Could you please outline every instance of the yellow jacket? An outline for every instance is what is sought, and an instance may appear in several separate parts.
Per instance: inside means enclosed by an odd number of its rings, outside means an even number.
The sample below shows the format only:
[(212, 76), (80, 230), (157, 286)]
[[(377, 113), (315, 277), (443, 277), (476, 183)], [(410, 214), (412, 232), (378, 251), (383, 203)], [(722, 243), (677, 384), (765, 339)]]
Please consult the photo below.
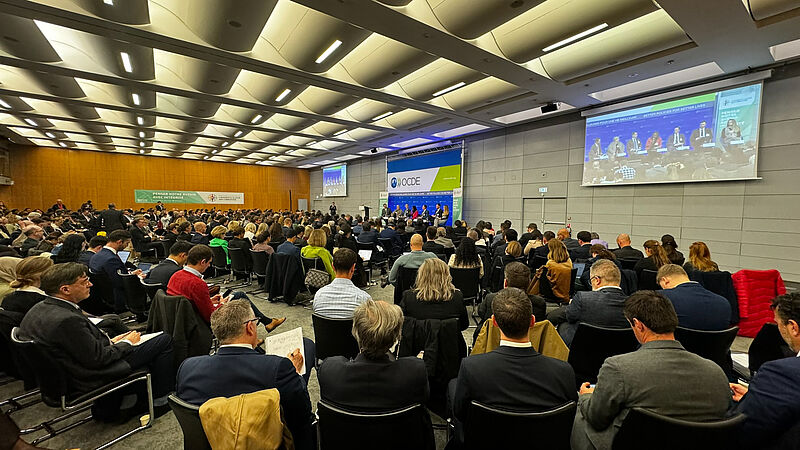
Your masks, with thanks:
[(280, 408), (280, 393), (274, 388), (228, 398), (222, 397), (212, 398), (201, 405), (199, 412), (203, 427), (211, 447), (216, 450), (277, 449), (294, 450), (292, 435), (282, 419), (282, 412)]
[[(561, 338), (556, 329), (549, 321), (545, 320), (534, 323), (533, 327), (529, 328), (529, 338), (534, 349), (543, 355), (565, 361), (567, 361), (569, 354), (569, 349)], [(489, 319), (484, 322), (471, 353), (471, 355), (487, 353), (499, 347), (500, 341), (500, 329), (494, 326), (493, 320)]]

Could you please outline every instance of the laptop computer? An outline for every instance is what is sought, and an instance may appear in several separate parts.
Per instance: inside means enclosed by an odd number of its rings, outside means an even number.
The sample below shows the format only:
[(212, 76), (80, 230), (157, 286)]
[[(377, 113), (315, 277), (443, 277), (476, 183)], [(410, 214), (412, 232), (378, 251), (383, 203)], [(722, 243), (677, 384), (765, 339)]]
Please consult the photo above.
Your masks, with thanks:
[(123, 263), (126, 263), (131, 253), (130, 251), (118, 251), (117, 254), (117, 256), (121, 259)]
[(148, 263), (139, 263), (137, 267), (144, 273), (148, 273), (152, 266), (152, 264)]
[(581, 277), (583, 272), (584, 272), (585, 268), (586, 265), (583, 263), (577, 263), (572, 266), (577, 269), (576, 276), (578, 279)]

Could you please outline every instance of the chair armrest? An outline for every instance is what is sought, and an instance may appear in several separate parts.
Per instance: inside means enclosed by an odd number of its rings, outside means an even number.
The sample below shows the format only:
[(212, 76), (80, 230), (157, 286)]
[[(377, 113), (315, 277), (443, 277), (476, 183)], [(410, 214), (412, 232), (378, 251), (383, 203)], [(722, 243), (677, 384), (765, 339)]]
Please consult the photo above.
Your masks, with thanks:
[(96, 399), (134, 383), (138, 381), (145, 381), (148, 374), (147, 370), (140, 370), (134, 372), (123, 378), (113, 381), (88, 392), (82, 394), (76, 397), (68, 397), (65, 401), (65, 405), (71, 408)]

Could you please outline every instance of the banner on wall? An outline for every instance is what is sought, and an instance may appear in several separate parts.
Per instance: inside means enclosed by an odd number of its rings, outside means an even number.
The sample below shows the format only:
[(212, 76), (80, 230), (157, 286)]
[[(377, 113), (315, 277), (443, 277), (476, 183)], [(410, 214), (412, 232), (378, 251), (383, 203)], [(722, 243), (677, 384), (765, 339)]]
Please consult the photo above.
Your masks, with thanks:
[(387, 161), (387, 185), (389, 193), (428, 192), (434, 192), (449, 191), (461, 187), (461, 149), (456, 149)]
[(384, 204), (388, 204), (389, 196), (389, 192), (383, 191), (379, 193), (379, 200), (378, 209), (382, 208)]
[(226, 192), (196, 191), (151, 190), (135, 190), (135, 203), (155, 203), (159, 201), (166, 204), (173, 203), (212, 204), (244, 204), (244, 193)]
[(462, 220), (463, 200), (463, 188), (458, 188), (453, 190), (452, 207), (452, 220)]

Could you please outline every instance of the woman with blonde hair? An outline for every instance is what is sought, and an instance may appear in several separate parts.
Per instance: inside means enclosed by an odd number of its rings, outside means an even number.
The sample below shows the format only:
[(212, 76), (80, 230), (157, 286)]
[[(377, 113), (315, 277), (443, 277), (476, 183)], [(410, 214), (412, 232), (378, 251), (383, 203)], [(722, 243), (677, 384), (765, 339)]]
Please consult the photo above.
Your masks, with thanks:
[(312, 230), (308, 236), (308, 245), (302, 247), (301, 252), (302, 257), (311, 259), (316, 258), (320, 258), (322, 261), (326, 271), (333, 278), (336, 276), (332, 266), (332, 255), (325, 247), (327, 241), (327, 237), (322, 229), (313, 230), (313, 227)]
[(683, 267), (687, 273), (689, 273), (694, 270), (705, 272), (719, 271), (718, 265), (711, 258), (710, 251), (707, 245), (701, 241), (692, 243), (689, 249), (689, 261), (685, 263)]
[(268, 232), (269, 226), (266, 222), (263, 222), (259, 224), (256, 233), (255, 231), (255, 236), (265, 232)]
[(644, 242), (643, 247), (645, 251), (645, 258), (638, 261), (634, 267), (637, 277), (641, 278), (643, 270), (648, 269), (646, 270), (658, 271), (659, 268), (671, 262), (665, 250), (659, 241), (650, 239)]
[(0, 257), (0, 305), (3, 299), (14, 290), (10, 285), (11, 282), (15, 281), (16, 277), (16, 268), (22, 259), (10, 256), (3, 257)]
[(39, 288), (41, 276), (46, 270), (54, 265), (53, 261), (49, 257), (36, 256), (32, 256), (24, 259), (16, 266), (16, 279), (9, 284), (15, 291), (6, 296), (3, 300), (2, 306), (4, 310), (25, 314), (36, 304), (46, 298), (46, 294)]
[(254, 223), (250, 222), (244, 228), (244, 238), (250, 241), (252, 245), (257, 229)]
[(219, 225), (212, 229), (211, 234), (212, 238), (207, 246), (212, 247), (222, 247), (226, 255), (227, 259), (227, 264), (230, 264), (230, 259), (228, 255), (228, 241), (224, 239), (225, 236), (228, 230), (225, 226)]
[(415, 287), (404, 292), (400, 306), (405, 316), (412, 317), (418, 320), (433, 319), (441, 320), (453, 318), (457, 318), (460, 330), (465, 330), (469, 324), (467, 312), (461, 291), (455, 288), (447, 264), (439, 258), (431, 258), (424, 261), (418, 270)]

